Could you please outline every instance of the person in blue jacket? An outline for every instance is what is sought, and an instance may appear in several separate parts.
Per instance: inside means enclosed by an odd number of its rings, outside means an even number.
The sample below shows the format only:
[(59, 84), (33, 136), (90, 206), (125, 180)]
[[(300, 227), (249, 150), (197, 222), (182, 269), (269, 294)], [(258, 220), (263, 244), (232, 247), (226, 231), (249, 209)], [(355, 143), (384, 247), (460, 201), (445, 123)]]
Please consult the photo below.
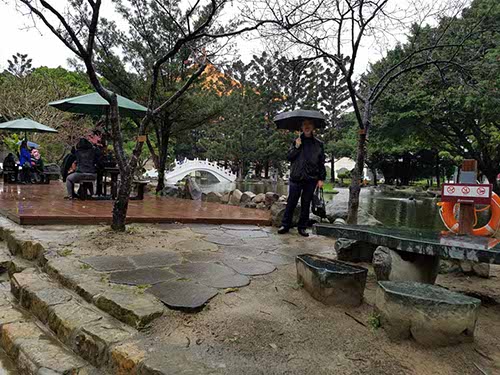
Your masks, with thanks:
[(25, 139), (21, 144), (20, 149), (19, 157), (20, 165), (22, 168), (21, 176), (21, 180), (22, 184), (31, 183), (31, 153), (26, 141)]

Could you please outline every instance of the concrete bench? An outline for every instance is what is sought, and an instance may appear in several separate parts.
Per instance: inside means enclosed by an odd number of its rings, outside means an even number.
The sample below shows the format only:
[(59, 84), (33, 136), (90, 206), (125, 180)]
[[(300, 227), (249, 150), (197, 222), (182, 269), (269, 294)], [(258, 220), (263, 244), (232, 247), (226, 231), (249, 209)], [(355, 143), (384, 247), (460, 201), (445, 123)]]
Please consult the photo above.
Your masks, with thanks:
[(137, 191), (137, 195), (133, 197), (129, 198), (132, 200), (143, 200), (146, 186), (148, 185), (150, 181), (144, 181), (134, 180), (133, 182), (133, 186)]
[(473, 341), (478, 313), (481, 301), (437, 286), (413, 282), (403, 282), (383, 281), (378, 283), (375, 308), (380, 318), (381, 325), (392, 340), (407, 339), (411, 337), (424, 346), (444, 346)]
[[(314, 224), (315, 234), (333, 237), (339, 240), (339, 244), (349, 245), (349, 240), (358, 242), (356, 246), (360, 253), (360, 261), (372, 260), (378, 280), (385, 280), (402, 281), (407, 280), (434, 284), (438, 272), (440, 259), (467, 260), (480, 263), (493, 264), (500, 264), (500, 240), (492, 238), (469, 236), (458, 236), (454, 234), (443, 234), (439, 232), (350, 225)], [(346, 260), (356, 261), (355, 258)]]

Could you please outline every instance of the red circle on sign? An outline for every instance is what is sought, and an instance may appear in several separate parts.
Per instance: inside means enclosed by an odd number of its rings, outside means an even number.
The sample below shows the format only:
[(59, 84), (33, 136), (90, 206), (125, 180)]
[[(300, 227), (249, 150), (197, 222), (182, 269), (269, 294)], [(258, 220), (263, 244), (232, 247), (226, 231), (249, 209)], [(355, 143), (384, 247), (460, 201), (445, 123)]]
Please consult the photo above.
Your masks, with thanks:
[(477, 193), (480, 195), (484, 195), (486, 191), (486, 189), (482, 187), (480, 187), (477, 189)]
[(451, 194), (455, 192), (455, 188), (452, 186), (448, 186), (447, 188), (447, 192)]
[(464, 194), (468, 194), (470, 192), (470, 188), (466, 186), (462, 188), (462, 193)]

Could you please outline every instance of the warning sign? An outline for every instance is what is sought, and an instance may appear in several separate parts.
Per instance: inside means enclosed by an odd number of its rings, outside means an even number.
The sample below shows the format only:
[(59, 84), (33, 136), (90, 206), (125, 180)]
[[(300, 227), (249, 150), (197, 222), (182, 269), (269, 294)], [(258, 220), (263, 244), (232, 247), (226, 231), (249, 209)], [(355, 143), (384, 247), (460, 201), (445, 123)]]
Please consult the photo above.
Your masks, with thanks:
[(462, 203), (486, 204), (490, 204), (490, 202), (492, 191), (492, 186), (489, 184), (443, 184), (442, 192), (442, 196), (441, 200), (444, 201)]

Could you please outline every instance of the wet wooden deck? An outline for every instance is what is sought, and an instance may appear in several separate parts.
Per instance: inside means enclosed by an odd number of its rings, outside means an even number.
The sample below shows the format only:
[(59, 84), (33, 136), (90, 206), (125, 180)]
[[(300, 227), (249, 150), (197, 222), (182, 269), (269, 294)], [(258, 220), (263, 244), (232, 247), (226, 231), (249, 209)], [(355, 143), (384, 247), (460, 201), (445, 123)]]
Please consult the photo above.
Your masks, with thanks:
[[(77, 200), (71, 201), (64, 200), (65, 192), (65, 185), (61, 182), (51, 182), (51, 185), (4, 185), (0, 182), (0, 214), (21, 225), (76, 224), (111, 224), (113, 201), (99, 201), (95, 200), (81, 201)], [(188, 223), (270, 225), (271, 219), (269, 211), (242, 208), (234, 206), (172, 198), (158, 197), (152, 194), (146, 194), (145, 199), (141, 201), (130, 201), (127, 222), (132, 223), (170, 223), (175, 222)]]

